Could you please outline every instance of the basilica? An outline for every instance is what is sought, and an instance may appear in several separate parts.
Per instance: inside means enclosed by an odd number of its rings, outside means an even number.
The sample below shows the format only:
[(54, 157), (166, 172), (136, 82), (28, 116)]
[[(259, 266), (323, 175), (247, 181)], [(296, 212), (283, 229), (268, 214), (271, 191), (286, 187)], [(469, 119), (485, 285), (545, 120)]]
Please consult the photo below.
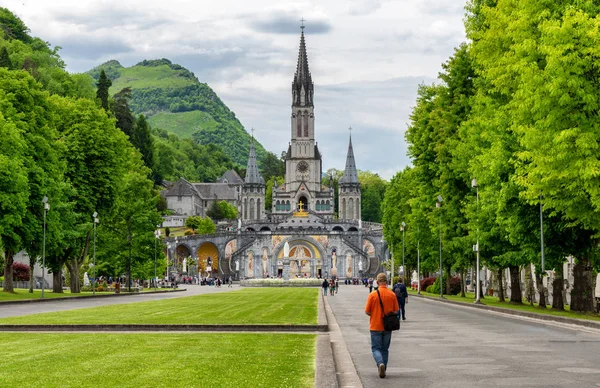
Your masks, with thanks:
[[(297, 64), (291, 88), (291, 121), (290, 140), (285, 157), (285, 178), (283, 182), (275, 182), (272, 189), (272, 208), (265, 211), (266, 184), (258, 168), (253, 139), (250, 148), (245, 179), (232, 172), (227, 172), (217, 183), (207, 184), (179, 181), (163, 192), (168, 207), (184, 218), (184, 207), (191, 215), (200, 214), (212, 198), (225, 199), (239, 208), (239, 221), (227, 231), (212, 235), (196, 235), (167, 239), (167, 254), (173, 267), (171, 274), (182, 274), (182, 267), (201, 276), (214, 276), (240, 278), (283, 277), (336, 277), (341, 279), (371, 276), (382, 270), (382, 261), (386, 259), (387, 247), (382, 238), (382, 224), (361, 222), (361, 194), (351, 137), (348, 143), (344, 173), (339, 182), (337, 218), (335, 211), (334, 188), (331, 181), (323, 183), (322, 158), (316, 140), (314, 86), (309, 67), (304, 31), (302, 26)], [(180, 265), (185, 260), (186, 266)]]

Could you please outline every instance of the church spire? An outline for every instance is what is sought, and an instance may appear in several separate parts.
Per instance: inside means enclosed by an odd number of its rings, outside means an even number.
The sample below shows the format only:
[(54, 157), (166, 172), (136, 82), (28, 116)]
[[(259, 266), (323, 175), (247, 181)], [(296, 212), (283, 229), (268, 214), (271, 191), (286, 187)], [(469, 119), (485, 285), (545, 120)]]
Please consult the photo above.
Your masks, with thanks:
[(349, 143), (346, 162), (345, 170), (343, 175), (339, 182), (343, 184), (358, 184), (358, 176), (355, 161), (353, 150), (351, 135), (350, 136)]
[(300, 43), (297, 66), (296, 72), (294, 76), (294, 80), (292, 85), (293, 103), (294, 106), (313, 106), (313, 89), (314, 87), (309, 69), (304, 33), (304, 25), (302, 24), (301, 28), (302, 30), (300, 39)]
[[(264, 185), (264, 181), (263, 177), (259, 174), (255, 149), (254, 144), (254, 138), (252, 133), (252, 136), (250, 146), (248, 162), (246, 171), (245, 182), (247, 184), (260, 184)], [(251, 130), (254, 132), (254, 129)]]

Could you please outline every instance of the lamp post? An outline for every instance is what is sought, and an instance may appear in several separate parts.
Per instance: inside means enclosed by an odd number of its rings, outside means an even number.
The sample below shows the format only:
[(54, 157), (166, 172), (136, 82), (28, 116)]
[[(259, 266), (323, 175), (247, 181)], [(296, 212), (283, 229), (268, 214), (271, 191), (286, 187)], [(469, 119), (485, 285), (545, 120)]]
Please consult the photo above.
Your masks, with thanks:
[(154, 233), (155, 238), (154, 267), (154, 286), (155, 292), (157, 289), (157, 242), (161, 235), (160, 230), (156, 229)]
[(444, 198), (440, 195), (438, 195), (436, 204), (436, 208), (440, 208), (439, 217), (439, 245), (440, 267), (440, 298), (443, 298), (443, 277), (442, 256), (442, 249), (441, 228), (441, 204)]
[(542, 205), (541, 198), (540, 199), (540, 222), (541, 242), (541, 260), (542, 274), (544, 273), (545, 269), (545, 261), (544, 248), (543, 221)]
[(406, 284), (406, 278), (405, 259), (405, 233), (406, 223), (403, 221), (401, 225), (402, 236), (402, 262), (403, 274), (402, 276), (404, 284)]
[(419, 230), (417, 233), (417, 260), (418, 258), (417, 265), (417, 275), (418, 291), (419, 296), (420, 294), (420, 270), (420, 245), (419, 247), (420, 242), (419, 237)]
[(43, 232), (43, 246), (42, 269), (42, 292), (41, 296), (42, 300), (44, 298), (45, 282), (45, 255), (46, 233), (46, 219), (47, 213), (50, 209), (50, 205), (48, 201), (48, 197), (44, 196), (42, 200), (42, 202), (44, 205), (44, 209)]
[(169, 269), (169, 263), (171, 254), (170, 253), (171, 244), (169, 243), (167, 243), (167, 251), (166, 264), (166, 268), (167, 274), (166, 272), (167, 278), (166, 276), (167, 287), (168, 285), (170, 280)]
[(93, 215), (94, 231), (93, 260), (93, 277), (92, 288), (93, 294), (95, 297), (96, 279), (96, 226), (99, 222), (98, 213), (94, 211)]
[(476, 293), (475, 304), (481, 304), (480, 297), (481, 292), (480, 275), (480, 259), (479, 236), (479, 206), (478, 185), (477, 180), (474, 178), (471, 183), (476, 190), (477, 217), (476, 242), (475, 248), (476, 252)]

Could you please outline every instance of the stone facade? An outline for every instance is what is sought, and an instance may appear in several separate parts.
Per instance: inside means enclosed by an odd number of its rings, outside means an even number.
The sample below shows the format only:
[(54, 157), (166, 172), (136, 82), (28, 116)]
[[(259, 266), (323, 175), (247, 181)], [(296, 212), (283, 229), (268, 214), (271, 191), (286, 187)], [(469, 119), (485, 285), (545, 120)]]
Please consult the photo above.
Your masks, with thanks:
[[(258, 170), (253, 140), (251, 144), (246, 177), (240, 187), (239, 221), (235, 232), (201, 236), (191, 236), (167, 239), (169, 260), (178, 264), (188, 257), (198, 263), (197, 272), (200, 276), (214, 276), (240, 278), (283, 277), (326, 277), (349, 278), (372, 277), (382, 270), (382, 260), (389, 255), (382, 237), (382, 226), (378, 224), (364, 224), (360, 220), (360, 206), (361, 196), (351, 138), (349, 144), (345, 171), (340, 183), (340, 211), (338, 219), (334, 219), (334, 190), (332, 185), (322, 185), (322, 159), (315, 140), (315, 121), (313, 98), (314, 87), (309, 69), (304, 34), (302, 30), (297, 67), (292, 86), (291, 138), (285, 160), (286, 170), (284, 183), (275, 182), (272, 190), (273, 200), (270, 215), (264, 212), (265, 183)], [(189, 182), (178, 183), (173, 190), (174, 196), (189, 189)], [(172, 271), (178, 271), (176, 264)]]

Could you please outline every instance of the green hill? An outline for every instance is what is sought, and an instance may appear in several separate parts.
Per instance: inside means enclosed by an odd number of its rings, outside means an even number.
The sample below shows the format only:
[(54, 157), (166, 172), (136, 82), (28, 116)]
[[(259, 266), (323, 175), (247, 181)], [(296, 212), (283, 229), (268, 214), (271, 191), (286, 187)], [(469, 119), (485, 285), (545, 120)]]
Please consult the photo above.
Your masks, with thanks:
[[(111, 60), (89, 71), (88, 74), (97, 79), (103, 68), (113, 84), (109, 91), (114, 94), (126, 87), (132, 88), (131, 109), (137, 114), (145, 114), (151, 126), (157, 129), (163, 129), (180, 137), (193, 139), (200, 144), (218, 144), (234, 162), (242, 166), (246, 166), (249, 149), (250, 136), (235, 116), (207, 84), (199, 82), (193, 73), (179, 65), (171, 63), (167, 58), (156, 60), (145, 60), (131, 67), (125, 68), (117, 60)], [(265, 159), (267, 153), (257, 141), (256, 149), (259, 162)]]

